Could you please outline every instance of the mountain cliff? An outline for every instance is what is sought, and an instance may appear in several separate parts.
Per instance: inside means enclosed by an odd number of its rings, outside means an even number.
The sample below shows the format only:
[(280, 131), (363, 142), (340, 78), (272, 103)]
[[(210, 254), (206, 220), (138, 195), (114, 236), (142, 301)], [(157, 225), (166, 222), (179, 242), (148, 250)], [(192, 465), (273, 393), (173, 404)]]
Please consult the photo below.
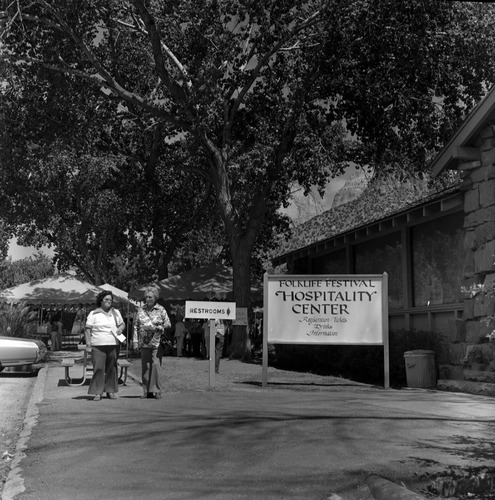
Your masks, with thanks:
[(326, 186), (324, 196), (320, 196), (315, 187), (307, 196), (304, 195), (303, 189), (298, 186), (294, 187), (290, 204), (286, 209), (281, 211), (290, 217), (294, 226), (298, 226), (338, 205), (354, 200), (360, 196), (368, 184), (368, 177), (361, 171), (348, 172), (344, 177), (331, 179)]

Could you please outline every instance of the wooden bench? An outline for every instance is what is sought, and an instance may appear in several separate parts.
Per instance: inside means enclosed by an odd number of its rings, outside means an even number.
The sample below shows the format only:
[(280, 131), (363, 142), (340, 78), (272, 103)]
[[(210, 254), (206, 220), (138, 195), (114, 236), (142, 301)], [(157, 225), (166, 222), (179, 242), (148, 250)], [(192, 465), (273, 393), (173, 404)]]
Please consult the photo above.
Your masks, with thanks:
[(86, 378), (87, 370), (93, 368), (87, 366), (87, 360), (86, 355), (83, 362), (82, 370), (82, 374), (81, 381), (76, 383), (73, 379), (70, 374), (70, 369), (75, 366), (75, 358), (64, 358), (61, 362), (61, 366), (65, 368), (65, 378), (67, 385), (72, 386), (80, 386), (84, 385)]
[(69, 374), (69, 368), (73, 367), (75, 363), (75, 362), (73, 358), (64, 358), (61, 363), (61, 366), (65, 367), (65, 375), (66, 379), (68, 378)]
[[(70, 386), (80, 386), (85, 383), (87, 370), (92, 370), (92, 366), (88, 366), (87, 357), (85, 357), (83, 366), (83, 370), (82, 381), (79, 383), (74, 383), (70, 375), (70, 368), (73, 368), (75, 365), (75, 358), (64, 358), (61, 362), (61, 366), (65, 368), (65, 377), (66, 383)], [(118, 379), (119, 385), (126, 385), (127, 378), (128, 374), (128, 368), (132, 365), (129, 361), (125, 359), (119, 359), (117, 363), (120, 369), (120, 373)]]

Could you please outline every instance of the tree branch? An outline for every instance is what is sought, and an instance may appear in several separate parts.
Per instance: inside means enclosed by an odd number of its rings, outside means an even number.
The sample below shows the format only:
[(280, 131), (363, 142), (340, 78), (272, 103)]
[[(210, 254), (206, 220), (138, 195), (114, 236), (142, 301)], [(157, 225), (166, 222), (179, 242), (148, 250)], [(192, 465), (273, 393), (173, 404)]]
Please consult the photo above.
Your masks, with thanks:
[[(192, 88), (192, 83), (188, 74), (185, 68), (168, 46), (160, 39), (161, 46), (164, 51), (169, 58), (174, 64), (182, 75), (185, 82), (188, 88)], [(134, 25), (125, 22), (120, 20), (115, 20), (116, 23), (124, 27), (132, 29), (144, 35), (149, 37), (148, 31), (138, 24)]]
[[(61, 28), (67, 35), (71, 37), (87, 58), (98, 72), (98, 76), (94, 75), (89, 79), (102, 78), (108, 88), (116, 93), (123, 99), (134, 103), (145, 109), (154, 115), (160, 117), (165, 120), (187, 129), (191, 126), (187, 122), (181, 121), (182, 125), (177, 124), (177, 119), (170, 120), (171, 116), (167, 113), (163, 113), (163, 110), (146, 102), (143, 98), (132, 93), (119, 84), (108, 71), (98, 58), (88, 46), (67, 24), (53, 7), (44, 0), (35, 0), (45, 7), (57, 20)], [(169, 80), (167, 87), (171, 91), (177, 92), (180, 87)], [(149, 17), (148, 21), (154, 28), (154, 21), (140, 0), (134, 3), (140, 4)], [(168, 74), (163, 66), (163, 75), (168, 78)], [(88, 75), (83, 72), (79, 76)], [(156, 38), (158, 36), (155, 29)], [(153, 39), (153, 33), (150, 37)], [(66, 69), (65, 72), (71, 72)]]
[(282, 47), (296, 35), (302, 31), (317, 23), (320, 15), (321, 11), (317, 11), (306, 19), (292, 30), (289, 34), (284, 37), (277, 43), (261, 58), (256, 66), (252, 71), (250, 77), (244, 86), (240, 91), (235, 101), (230, 110), (229, 117), (229, 122), (232, 123), (235, 115), (245, 96), (252, 87), (259, 76), (262, 69), (267, 63), (272, 56), (282, 49)]
[(140, 16), (146, 27), (151, 44), (152, 51), (155, 64), (155, 70), (168, 90), (181, 105), (191, 121), (194, 121), (195, 115), (193, 108), (189, 105), (187, 96), (185, 95), (182, 87), (173, 81), (165, 67), (163, 54), (162, 51), (163, 45), (156, 27), (154, 18), (149, 12), (142, 0), (131, 0), (138, 11)]
[(160, 108), (151, 104), (140, 96), (121, 87), (116, 88), (105, 80), (101, 78), (99, 74), (92, 74), (66, 66), (60, 66), (53, 62), (48, 62), (35, 58), (26, 56), (20, 57), (9, 54), (1, 54), (0, 61), (5, 60), (10, 60), (27, 63), (34, 63), (49, 70), (61, 73), (74, 75), (90, 81), (96, 86), (105, 88), (116, 93), (120, 98), (141, 108), (158, 118), (179, 128), (190, 130), (191, 124), (172, 115)]

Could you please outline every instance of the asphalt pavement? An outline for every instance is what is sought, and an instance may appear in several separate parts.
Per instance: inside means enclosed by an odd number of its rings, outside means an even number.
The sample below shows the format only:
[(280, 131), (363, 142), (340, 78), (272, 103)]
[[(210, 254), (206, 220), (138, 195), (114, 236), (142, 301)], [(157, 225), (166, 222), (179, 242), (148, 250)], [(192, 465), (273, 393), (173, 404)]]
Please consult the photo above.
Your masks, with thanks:
[(261, 366), (223, 359), (214, 386), (209, 385), (209, 361), (189, 359), (165, 358), (165, 390), (161, 400), (142, 400), (139, 379), (139, 360), (134, 360), (126, 386), (121, 387), (116, 400), (93, 401), (85, 386), (67, 387), (59, 358), (40, 370), (29, 406), (13, 465), (3, 492), (2, 500), (72, 500), (96, 498), (109, 499), (238, 500), (267, 499), (364, 500), (381, 497), (378, 488), (371, 495), (370, 478), (383, 478), (426, 497), (434, 497), (427, 490), (435, 478), (456, 471), (494, 469), (495, 398), (422, 389), (387, 390), (338, 378), (286, 372), (268, 368), (268, 388), (261, 387)]

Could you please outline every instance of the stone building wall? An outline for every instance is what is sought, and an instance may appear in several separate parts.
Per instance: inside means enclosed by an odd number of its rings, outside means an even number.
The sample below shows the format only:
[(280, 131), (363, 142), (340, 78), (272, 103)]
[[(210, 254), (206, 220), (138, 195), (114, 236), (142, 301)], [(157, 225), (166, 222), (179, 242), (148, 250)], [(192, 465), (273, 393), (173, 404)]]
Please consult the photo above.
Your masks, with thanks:
[(465, 233), (464, 248), (466, 256), (463, 273), (465, 295), (463, 320), (457, 322), (457, 327), (449, 349), (450, 378), (459, 379), (479, 386), (479, 393), (495, 394), (495, 371), (495, 342), (490, 342), (487, 337), (495, 328), (495, 126), (487, 126), (481, 131), (479, 139), (481, 154), (480, 161), (468, 162), (459, 165), (463, 181), (463, 187), (465, 191), (464, 204), (464, 225)]

